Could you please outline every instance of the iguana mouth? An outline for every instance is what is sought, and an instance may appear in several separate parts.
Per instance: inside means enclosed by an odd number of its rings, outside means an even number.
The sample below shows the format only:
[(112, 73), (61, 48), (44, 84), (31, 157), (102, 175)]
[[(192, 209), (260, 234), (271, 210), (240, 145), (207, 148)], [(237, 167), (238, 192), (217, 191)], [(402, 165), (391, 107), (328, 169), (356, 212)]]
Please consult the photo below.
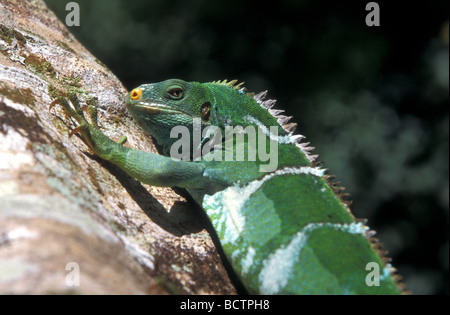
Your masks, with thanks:
[(125, 104), (129, 107), (133, 107), (134, 110), (138, 110), (150, 114), (182, 114), (189, 115), (181, 111), (177, 110), (176, 110), (163, 104), (156, 103), (138, 102), (128, 102)]

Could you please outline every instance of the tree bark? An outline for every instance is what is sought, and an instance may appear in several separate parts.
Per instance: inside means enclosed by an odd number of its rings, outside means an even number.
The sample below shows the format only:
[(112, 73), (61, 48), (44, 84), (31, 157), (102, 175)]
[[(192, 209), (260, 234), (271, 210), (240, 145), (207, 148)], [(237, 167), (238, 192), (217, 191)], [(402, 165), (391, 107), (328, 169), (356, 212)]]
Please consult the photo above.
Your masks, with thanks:
[(99, 123), (104, 133), (117, 141), (124, 134), (129, 139), (126, 145), (145, 151), (155, 151), (150, 138), (134, 125), (124, 106), (124, 99), (127, 92), (118, 79), (80, 44), (42, 1), (10, 1), (0, 0), (0, 293), (25, 294), (67, 293), (86, 294), (159, 294), (170, 293), (203, 294), (225, 294), (236, 293), (206, 228), (210, 226), (200, 208), (168, 188), (152, 187), (139, 183), (114, 166), (93, 156), (80, 137), (67, 135), (76, 125), (57, 105), (49, 112), (49, 105), (55, 96), (71, 88), (78, 90), (82, 104), (87, 96), (97, 96), (99, 101)]

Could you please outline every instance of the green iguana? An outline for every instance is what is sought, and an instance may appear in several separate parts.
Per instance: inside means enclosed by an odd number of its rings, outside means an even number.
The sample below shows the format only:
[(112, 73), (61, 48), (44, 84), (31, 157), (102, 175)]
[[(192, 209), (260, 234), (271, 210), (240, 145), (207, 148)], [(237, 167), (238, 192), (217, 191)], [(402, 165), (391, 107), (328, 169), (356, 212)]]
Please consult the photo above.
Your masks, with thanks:
[[(94, 101), (88, 105), (91, 123), (86, 120), (76, 95), (70, 92), (64, 97), (59, 97), (50, 105), (60, 104), (80, 125), (70, 133), (80, 133), (96, 155), (116, 165), (133, 177), (144, 183), (159, 186), (178, 186), (186, 189), (203, 208), (214, 226), (224, 251), (234, 270), (250, 294), (398, 294), (403, 292), (393, 268), (380, 249), (372, 231), (362, 221), (354, 218), (345, 199), (346, 195), (311, 153), (312, 148), (302, 141), (303, 136), (294, 134), (295, 124), (288, 123), (290, 117), (280, 115), (282, 111), (273, 109), (275, 101), (265, 99), (267, 91), (257, 94), (249, 93), (236, 80), (201, 83), (172, 79), (158, 83), (141, 85), (128, 95), (126, 104), (134, 120), (162, 146), (163, 155), (153, 154), (124, 147), (125, 136), (116, 143), (101, 132), (97, 125), (97, 108)], [(192, 136), (193, 145), (186, 139), (178, 139), (180, 134)]]

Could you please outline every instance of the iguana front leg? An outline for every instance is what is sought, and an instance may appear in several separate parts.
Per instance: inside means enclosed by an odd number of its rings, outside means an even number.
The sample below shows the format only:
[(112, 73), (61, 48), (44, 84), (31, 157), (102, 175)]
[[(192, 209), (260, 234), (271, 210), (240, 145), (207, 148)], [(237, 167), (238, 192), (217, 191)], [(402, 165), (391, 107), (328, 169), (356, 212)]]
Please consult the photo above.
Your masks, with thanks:
[(100, 130), (97, 123), (97, 101), (95, 98), (90, 100), (87, 109), (91, 119), (91, 123), (85, 118), (82, 107), (80, 105), (77, 95), (73, 92), (69, 91), (66, 96), (57, 97), (50, 105), (50, 109), (57, 104), (61, 106), (69, 116), (74, 118), (79, 124), (70, 134), (80, 133), (93, 152), (99, 157), (116, 165), (132, 177), (144, 183), (156, 186), (162, 186), (171, 187), (175, 186), (182, 187), (196, 187), (200, 188), (204, 185), (203, 176), (204, 166), (200, 163), (190, 163), (182, 161), (175, 161), (168, 157), (132, 149), (122, 146), (126, 139), (124, 136), (117, 142), (113, 141)]

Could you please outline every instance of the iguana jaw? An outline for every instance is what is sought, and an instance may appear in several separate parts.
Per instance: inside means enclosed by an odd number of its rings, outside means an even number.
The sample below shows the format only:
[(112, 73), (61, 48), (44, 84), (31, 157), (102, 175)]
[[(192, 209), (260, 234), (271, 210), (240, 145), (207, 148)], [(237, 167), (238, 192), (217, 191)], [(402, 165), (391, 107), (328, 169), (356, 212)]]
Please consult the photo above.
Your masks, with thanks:
[(152, 103), (136, 101), (127, 101), (126, 104), (128, 108), (131, 112), (135, 111), (152, 115), (159, 114), (163, 114), (184, 115), (190, 115), (186, 113), (168, 106), (163, 104), (156, 103)]

